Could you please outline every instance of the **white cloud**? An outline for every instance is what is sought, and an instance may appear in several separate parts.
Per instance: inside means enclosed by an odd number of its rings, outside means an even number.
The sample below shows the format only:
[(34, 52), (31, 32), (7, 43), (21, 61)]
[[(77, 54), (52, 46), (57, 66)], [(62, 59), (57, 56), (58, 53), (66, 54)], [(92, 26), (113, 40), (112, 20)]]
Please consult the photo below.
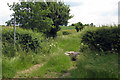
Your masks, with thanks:
[[(61, 0), (67, 3), (72, 3), (71, 8), (70, 6), (71, 11), (70, 13), (75, 16), (73, 18), (69, 20), (70, 23), (69, 24), (75, 23), (81, 21), (79, 22), (86, 23), (92, 23), (92, 22), (97, 25), (102, 24), (111, 24), (116, 23), (117, 25), (118, 21), (118, 14), (117, 16), (118, 8), (118, 0)], [(8, 8), (7, 3), (13, 4), (11, 3), (16, 2), (17, 2), (20, 0), (1, 0), (0, 3), (1, 3), (0, 8), (1, 12), (0, 10), (0, 25), (3, 24), (5, 24), (5, 20), (6, 21), (10, 19), (10, 16), (13, 12), (9, 10), (9, 6)], [(75, 3), (80, 3), (80, 6), (79, 4), (75, 5)]]
[(0, 3), (1, 3), (0, 6), (0, 11), (1, 9), (0, 14), (0, 25), (4, 25), (7, 20), (10, 20), (10, 15), (14, 12), (9, 10), (10, 9), (7, 4), (8, 3), (12, 4), (14, 2), (18, 2), (20, 0), (1, 0)]
[(73, 18), (69, 20), (70, 24), (73, 23), (79, 22), (79, 21), (83, 23), (92, 23), (92, 22), (97, 25), (102, 24), (111, 24), (116, 23), (116, 25), (118, 21), (116, 20), (118, 20), (117, 16), (118, 4), (118, 0), (80, 0), (81, 4), (82, 2), (83, 4), (78, 6), (74, 6), (70, 8), (71, 10), (71, 14), (75, 15), (74, 16)]

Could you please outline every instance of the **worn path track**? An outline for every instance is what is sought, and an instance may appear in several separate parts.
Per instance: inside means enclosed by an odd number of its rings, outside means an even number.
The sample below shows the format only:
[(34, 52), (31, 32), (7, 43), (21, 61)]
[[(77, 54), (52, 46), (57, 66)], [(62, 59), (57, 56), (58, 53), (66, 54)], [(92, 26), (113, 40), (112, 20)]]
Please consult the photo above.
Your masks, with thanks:
[[(38, 68), (43, 66), (45, 64), (37, 64), (33, 66), (28, 69), (18, 72), (17, 72), (15, 77), (13, 78), (17, 78), (21, 77), (22, 74), (24, 74), (24, 76), (25, 76), (33, 71), (37, 70)], [(23, 76), (22, 75), (22, 77), (23, 77)]]
[(64, 78), (68, 76), (71, 76), (71, 73), (69, 71), (70, 71), (77, 68), (76, 66), (73, 66), (69, 68), (68, 71), (69, 72), (67, 72), (63, 74), (62, 73), (62, 77), (61, 75), (60, 78)]

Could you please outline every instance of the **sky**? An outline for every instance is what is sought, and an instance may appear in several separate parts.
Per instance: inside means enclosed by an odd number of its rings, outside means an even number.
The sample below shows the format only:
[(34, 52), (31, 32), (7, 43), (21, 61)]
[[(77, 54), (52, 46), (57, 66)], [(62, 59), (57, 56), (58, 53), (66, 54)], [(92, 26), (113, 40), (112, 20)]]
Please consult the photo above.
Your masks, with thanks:
[[(118, 22), (118, 4), (119, 0), (60, 0), (66, 3), (64, 4), (70, 5), (70, 14), (74, 16), (73, 18), (68, 21), (70, 26), (73, 23), (82, 22), (83, 24), (87, 24), (94, 23), (94, 24), (99, 26), (100, 25), (108, 25), (117, 24)], [(10, 20), (11, 17), (10, 16), (13, 12), (14, 11), (10, 11), (8, 5), (7, 7), (7, 3), (13, 4), (11, 3), (15, 2), (19, 2), (19, 0), (1, 0), (0, 3), (0, 25), (5, 25), (5, 22), (9, 20)]]

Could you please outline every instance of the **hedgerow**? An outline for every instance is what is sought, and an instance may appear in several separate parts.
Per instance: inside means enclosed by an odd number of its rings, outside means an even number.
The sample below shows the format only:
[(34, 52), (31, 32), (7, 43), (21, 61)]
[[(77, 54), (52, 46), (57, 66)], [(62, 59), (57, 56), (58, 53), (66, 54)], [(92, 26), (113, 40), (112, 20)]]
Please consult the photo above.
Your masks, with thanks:
[(120, 53), (120, 28), (116, 27), (95, 27), (91, 28), (91, 27), (84, 30), (83, 31), (81, 39), (81, 42), (86, 45), (88, 45), (89, 48), (93, 50), (101, 51), (105, 51), (103, 52), (108, 51), (118, 53)]
[[(20, 28), (17, 28), (16, 33), (16, 49), (17, 47), (19, 51), (21, 47), (22, 50), (29, 52), (27, 51), (31, 50), (35, 52), (37, 52), (41, 47), (41, 42), (43, 41), (43, 37), (41, 33), (33, 32), (33, 31)], [(2, 40), (3, 46), (2, 44), (3, 48), (3, 51), (2, 49), (3, 53), (7, 54), (11, 54), (11, 52), (13, 56), (14, 52), (12, 51), (16, 51), (14, 49), (14, 44), (13, 46), (14, 42), (14, 32), (13, 28), (3, 28), (2, 33)]]

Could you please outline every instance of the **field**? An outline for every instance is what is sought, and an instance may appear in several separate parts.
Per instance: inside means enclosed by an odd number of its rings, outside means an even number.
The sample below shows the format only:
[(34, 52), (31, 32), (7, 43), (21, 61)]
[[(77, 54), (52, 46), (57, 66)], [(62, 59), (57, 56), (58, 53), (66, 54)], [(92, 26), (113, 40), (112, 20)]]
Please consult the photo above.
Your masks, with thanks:
[[(47, 40), (43, 40), (45, 41), (41, 44), (44, 48), (36, 54), (35, 53), (31, 51), (28, 53), (25, 52), (21, 50), (17, 52), (15, 56), (11, 58), (4, 55), (3, 56), (3, 78), (44, 78), (118, 78), (116, 79), (120, 78), (117, 76), (120, 75), (120, 73), (118, 70), (118, 65), (119, 67), (118, 60), (118, 54), (112, 54), (108, 52), (108, 54), (107, 55), (102, 52), (93, 51), (86, 47), (83, 47), (83, 51), (80, 51), (80, 48), (82, 48), (82, 46), (80, 42), (81, 38), (81, 36), (83, 33), (83, 31), (77, 32), (76, 31), (73, 26), (69, 27), (61, 26), (61, 30), (58, 32), (58, 36), (55, 39), (51, 38)], [(68, 51), (74, 51), (79, 52), (79, 50), (81, 54), (78, 56), (77, 57), (77, 61), (71, 61), (70, 57), (64, 54), (64, 53)], [(10, 50), (10, 48), (6, 48), (9, 50)], [(64, 33), (65, 31), (65, 35)], [(102, 55), (99, 55), (100, 54)]]

